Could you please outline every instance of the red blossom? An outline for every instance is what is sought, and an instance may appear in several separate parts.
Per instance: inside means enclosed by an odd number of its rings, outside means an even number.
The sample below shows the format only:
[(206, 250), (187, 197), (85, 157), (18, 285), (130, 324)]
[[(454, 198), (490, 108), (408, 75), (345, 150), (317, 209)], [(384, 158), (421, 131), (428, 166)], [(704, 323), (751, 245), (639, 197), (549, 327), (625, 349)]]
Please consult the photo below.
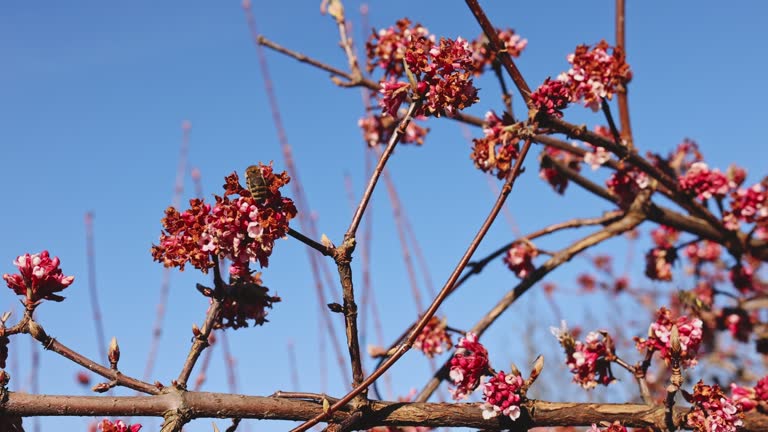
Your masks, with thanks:
[(639, 192), (648, 186), (648, 178), (646, 174), (636, 169), (624, 167), (613, 173), (606, 183), (609, 190), (619, 197), (619, 207), (626, 208), (632, 203)]
[(473, 147), (470, 157), (474, 162), (475, 166), (484, 172), (494, 173), (499, 178), (504, 178), (510, 171), (514, 161), (519, 156), (519, 138), (507, 128), (513, 124), (512, 118), (506, 112), (500, 119), (492, 110), (485, 114), (485, 123), (483, 128), (484, 138), (473, 138)]
[[(485, 67), (490, 66), (497, 60), (496, 53), (490, 49), (485, 33), (470, 43), (473, 51), (473, 67), (475, 76), (483, 73)], [(520, 36), (512, 29), (504, 29), (506, 30), (497, 29), (498, 38), (504, 43), (504, 48), (509, 55), (513, 58), (519, 57), (527, 45), (528, 41)]]
[(748, 262), (743, 264), (739, 263), (732, 267), (729, 271), (729, 277), (735, 288), (737, 288), (742, 293), (747, 293), (756, 291), (754, 275), (754, 271), (751, 265)]
[(564, 81), (547, 79), (530, 95), (532, 103), (538, 111), (547, 115), (561, 118), (563, 114), (562, 110), (566, 108), (570, 101), (570, 93), (568, 88)]
[[(396, 127), (396, 120), (390, 116), (372, 115), (359, 119), (358, 124), (362, 131), (365, 142), (371, 147), (387, 143)], [(410, 121), (400, 142), (403, 144), (413, 144), (422, 145), (426, 136), (430, 128), (425, 128), (417, 124), (415, 121)], [(417, 119), (425, 119), (421, 117)]]
[(398, 111), (403, 102), (407, 99), (410, 86), (407, 82), (389, 80), (391, 81), (382, 81), (380, 84), (380, 90), (379, 92), (382, 96), (379, 103), (383, 110), (382, 111), (384, 115), (388, 115), (394, 117), (398, 117)]
[(696, 355), (701, 344), (703, 336), (702, 328), (704, 323), (698, 318), (689, 318), (686, 316), (681, 316), (673, 321), (671, 310), (661, 306), (657, 313), (657, 320), (649, 326), (648, 339), (639, 338), (635, 338), (638, 351), (650, 349), (656, 350), (668, 365), (671, 360), (671, 331), (673, 325), (677, 325), (681, 349), (680, 360), (685, 367), (693, 367), (697, 362)]
[(568, 329), (564, 321), (560, 328), (551, 328), (552, 333), (557, 337), (566, 354), (566, 364), (573, 375), (573, 381), (585, 389), (594, 388), (597, 384), (608, 385), (615, 381), (611, 371), (608, 357), (612, 355), (609, 344), (609, 339), (601, 332), (590, 332), (586, 337), (584, 342), (575, 340), (574, 336)]
[(666, 281), (672, 281), (672, 264), (676, 261), (677, 257), (676, 251), (674, 247), (666, 248), (657, 247), (648, 251), (646, 258), (645, 275), (653, 280)]
[(483, 398), (485, 402), (481, 406), (483, 418), (487, 420), (495, 417), (501, 414), (508, 417), (513, 421), (517, 420), (521, 415), (520, 405), (524, 398), (522, 391), (524, 381), (521, 376), (511, 373), (505, 374), (502, 370), (489, 379), (483, 386)]
[(442, 353), (453, 344), (450, 337), (446, 331), (446, 321), (433, 316), (418, 336), (413, 345), (415, 349), (421, 350), (427, 357), (431, 358), (436, 354)]
[[(597, 425), (593, 423), (589, 429), (585, 432), (627, 432), (626, 427), (622, 425), (619, 421), (615, 421), (604, 429), (600, 429)], [(644, 432), (644, 429), (635, 428), (634, 432)]]
[(614, 94), (622, 90), (632, 77), (632, 73), (626, 63), (623, 51), (616, 47), (611, 47), (606, 41), (602, 41), (592, 47), (585, 45), (578, 45), (574, 53), (567, 57), (568, 62), (572, 65), (570, 70), (560, 75), (557, 79), (564, 82), (568, 85), (570, 92), (570, 98), (572, 102), (583, 101), (584, 105), (596, 111), (599, 109), (603, 98), (611, 99)]
[(503, 260), (510, 270), (516, 274), (519, 278), (523, 279), (529, 275), (535, 268), (531, 260), (538, 255), (538, 251), (527, 242), (519, 242), (512, 245), (505, 255)]
[(27, 306), (31, 306), (42, 300), (49, 300), (59, 302), (65, 298), (55, 293), (60, 292), (72, 284), (75, 276), (65, 276), (59, 267), (60, 261), (58, 257), (50, 258), (49, 251), (45, 250), (37, 254), (31, 254), (27, 253), (16, 258), (13, 263), (19, 270), (19, 274), (3, 274), (3, 278), (9, 287), (17, 294), (26, 297)]
[(705, 162), (694, 162), (686, 172), (684, 176), (681, 176), (678, 180), (681, 189), (686, 192), (693, 194), (699, 199), (705, 200), (713, 197), (722, 198), (736, 185), (730, 183), (727, 177), (718, 169), (710, 170)]
[(449, 390), (454, 400), (458, 400), (465, 399), (471, 392), (475, 390), (480, 383), (480, 377), (487, 372), (489, 366), (488, 353), (485, 347), (479, 343), (476, 334), (472, 333), (467, 333), (465, 337), (460, 338), (459, 342), (456, 346), (458, 349), (450, 361), (450, 369), (449, 376), (456, 387)]
[(746, 310), (736, 307), (727, 307), (718, 312), (716, 319), (717, 327), (720, 330), (728, 330), (734, 339), (741, 342), (748, 342), (753, 329), (752, 321)]
[(212, 302), (215, 295), (221, 302), (221, 309), (214, 324), (214, 328), (229, 328), (236, 329), (249, 326), (248, 320), (253, 320), (255, 325), (262, 325), (267, 322), (267, 308), (271, 309), (273, 304), (281, 301), (280, 297), (269, 295), (268, 288), (262, 285), (261, 273), (256, 273), (252, 275), (248, 272), (236, 267), (234, 272), (230, 270), (230, 283), (219, 292), (205, 288), (199, 289), (205, 297), (210, 297)]
[(680, 236), (680, 232), (674, 228), (665, 225), (661, 225), (651, 231), (651, 237), (654, 243), (657, 247), (664, 248), (669, 248), (673, 246), (678, 240)]
[(576, 172), (580, 171), (582, 158), (575, 154), (552, 147), (546, 147), (540, 156), (541, 163), (540, 168), (539, 177), (547, 181), (557, 193), (562, 195), (567, 187), (568, 183), (568, 179), (556, 168), (548, 162), (548, 158), (555, 160), (566, 166), (568, 168)]
[(729, 228), (734, 230), (739, 228), (739, 222), (764, 224), (768, 223), (768, 194), (764, 185), (759, 182), (749, 188), (741, 188), (731, 194), (730, 209), (725, 216), (726, 222), (728, 222), (729, 217), (732, 219)]
[(138, 432), (143, 426), (139, 424), (130, 425), (126, 425), (122, 420), (118, 420), (114, 422), (114, 423), (107, 419), (104, 419), (98, 426), (100, 431), (105, 432)]
[[(178, 267), (183, 270), (186, 262), (206, 273), (214, 264), (213, 257), (228, 259), (242, 266), (257, 260), (262, 267), (266, 267), (276, 239), (284, 237), (288, 231), (288, 223), (296, 214), (296, 209), (291, 199), (283, 197), (278, 189), (290, 181), (287, 174), (274, 175), (271, 166), (259, 165), (268, 190), (267, 196), (257, 201), (239, 183), (236, 172), (226, 178), (225, 197), (216, 196), (213, 208), (199, 199), (190, 200), (190, 209), (181, 214), (173, 207), (167, 208), (159, 244), (152, 247), (153, 258), (167, 267)], [(240, 194), (239, 198), (231, 199), (227, 195)]]
[(702, 262), (714, 262), (718, 260), (722, 252), (722, 248), (718, 243), (708, 240), (704, 240), (706, 241), (689, 244), (684, 250), (685, 255), (694, 265)]
[(384, 70), (385, 76), (398, 78), (403, 76), (404, 72), (403, 67), (403, 61), (407, 47), (412, 38), (425, 38), (434, 40), (434, 36), (430, 35), (427, 29), (419, 24), (412, 25), (410, 19), (404, 18), (396, 22), (395, 26), (375, 32), (370, 36), (366, 44), (367, 59), (367, 69), (370, 74), (377, 67)]
[(736, 432), (743, 424), (741, 419), (742, 415), (742, 411), (739, 405), (725, 395), (718, 385), (708, 386), (699, 381), (694, 387), (694, 394), (687, 398), (689, 402), (694, 405), (692, 412), (687, 415), (687, 424), (696, 432)]

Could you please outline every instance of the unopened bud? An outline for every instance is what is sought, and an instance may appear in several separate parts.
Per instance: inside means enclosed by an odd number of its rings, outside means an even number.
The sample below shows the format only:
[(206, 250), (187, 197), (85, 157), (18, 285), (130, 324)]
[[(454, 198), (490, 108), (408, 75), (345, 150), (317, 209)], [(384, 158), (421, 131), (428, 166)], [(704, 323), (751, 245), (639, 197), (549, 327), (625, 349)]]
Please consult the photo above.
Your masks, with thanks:
[(8, 383), (10, 380), (10, 374), (6, 371), (2, 369), (0, 369), (0, 386), (5, 387)]
[(92, 387), (92, 391), (98, 393), (102, 393), (106, 392), (110, 390), (110, 385), (107, 383), (101, 383), (97, 384)]
[(198, 338), (200, 336), (201, 332), (199, 328), (196, 323), (193, 323), (192, 326), (192, 331), (194, 338)]
[(108, 353), (108, 357), (110, 364), (111, 368), (116, 369), (120, 358), (120, 351), (118, 343), (116, 337), (113, 337), (110, 343)]
[(0, 322), (4, 323), (3, 324), (9, 319), (12, 314), (12, 311), (8, 311), (4, 313), (3, 314), (1, 318), (0, 316)]
[(510, 373), (517, 376), (521, 376), (521, 373), (519, 369), (514, 363), (510, 362)]
[(536, 380), (536, 379), (541, 373), (543, 369), (544, 365), (544, 359), (543, 355), (539, 355), (534, 362), (533, 368), (529, 379), (532, 382)]
[(32, 337), (37, 340), (41, 342), (47, 342), (49, 338), (43, 328), (39, 324), (34, 321), (29, 321), (28, 326), (29, 332)]
[(681, 343), (679, 335), (679, 330), (677, 325), (673, 325), (670, 333), (670, 337), (671, 353), (673, 357), (679, 357), (682, 351)]

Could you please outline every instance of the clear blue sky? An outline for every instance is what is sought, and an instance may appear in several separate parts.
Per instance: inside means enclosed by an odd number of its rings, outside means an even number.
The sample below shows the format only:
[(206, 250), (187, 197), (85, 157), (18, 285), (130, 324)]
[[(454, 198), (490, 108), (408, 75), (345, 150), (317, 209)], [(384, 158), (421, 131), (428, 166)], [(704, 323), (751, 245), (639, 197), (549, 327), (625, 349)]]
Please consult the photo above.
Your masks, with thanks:
[[(65, 273), (77, 276), (64, 304), (43, 304), (36, 315), (54, 337), (93, 358), (102, 356), (95, 340), (88, 294), (83, 214), (95, 212), (97, 279), (107, 336), (118, 336), (123, 354), (120, 367), (128, 374), (142, 375), (163, 267), (150, 259), (149, 247), (158, 237), (163, 210), (170, 205), (183, 120), (192, 121), (190, 165), (201, 169), (206, 194), (218, 192), (224, 176), (258, 161), (274, 161), (278, 170), (284, 167), (250, 36), (238, 1), (33, 2), (5, 0), (0, 15), (0, 194), (5, 204), (0, 215), (0, 273), (13, 272), (12, 260), (19, 254), (47, 249), (61, 258)], [(631, 1), (628, 10), (628, 60), (634, 72), (630, 98), (636, 145), (643, 151), (666, 152), (687, 136), (698, 141), (710, 164), (724, 169), (733, 160), (750, 170), (749, 183), (765, 175), (765, 79), (766, 6), (758, 1), (732, 4), (681, 1), (663, 4)], [(300, 175), (321, 231), (338, 242), (352, 215), (343, 180), (350, 175), (358, 197), (363, 184), (363, 143), (355, 123), (362, 113), (359, 90), (336, 89), (324, 73), (269, 52), (269, 66)], [(473, 168), (463, 130), (453, 121), (429, 121), (432, 131), (424, 148), (400, 148), (390, 167), (429, 264), (435, 284), (442, 284), (494, 201), (485, 176)], [(294, 240), (278, 243), (263, 281), (284, 299), (270, 313), (267, 326), (231, 332), (242, 393), (262, 395), (291, 388), (285, 340), (294, 340), (299, 358), (300, 390), (320, 391), (316, 299), (305, 251)], [(578, 44), (613, 39), (613, 2), (484, 2), (495, 25), (514, 28), (530, 42), (518, 64), (532, 86), (566, 69), (565, 57)], [(253, 2), (260, 31), (275, 41), (343, 68), (345, 62), (333, 20), (319, 15), (319, 1)], [(373, 277), (388, 343), (415, 317), (389, 204), (382, 188), (374, 199)], [(534, 153), (510, 200), (510, 210), (524, 233), (569, 216), (592, 216), (609, 208), (603, 202), (580, 193), (558, 197), (538, 179)], [(154, 379), (167, 383), (175, 378), (188, 349), (191, 323), (201, 323), (207, 304), (193, 286), (209, 278), (189, 271), (174, 272), (161, 352)], [(407, 15), (439, 36), (474, 38), (480, 30), (463, 3), (397, 1), (370, 3), (370, 24), (379, 28)], [(538, 293), (530, 295), (484, 337), (499, 368), (511, 361), (526, 364), (520, 343), (530, 309), (539, 317), (540, 334), (556, 322)], [(451, 324), (466, 329), (517, 280), (497, 263), (444, 306)], [(40, 388), (43, 393), (82, 394), (73, 379), (78, 367), (51, 353), (42, 353)], [(429, 368), (416, 353), (393, 370), (398, 394), (425, 383)], [(11, 345), (11, 389), (28, 389), (30, 347), (27, 339), (15, 337)], [(477, 115), (501, 107), (494, 80), (482, 80), (481, 101), (470, 111)], [(216, 347), (206, 390), (227, 390), (220, 347)], [(509, 225), (501, 218), (479, 252), (486, 253), (511, 239)], [(566, 112), (566, 119), (592, 127), (603, 119), (575, 106)], [(85, 430), (84, 419), (42, 420), (43, 429)], [(341, 395), (338, 367), (328, 355), (329, 394)], [(570, 268), (556, 273), (552, 280), (569, 284), (585, 263), (575, 259)], [(348, 16), (354, 21), (356, 42), (361, 42), (358, 2), (347, 1)], [(4, 309), (20, 307), (8, 289), (0, 294)], [(578, 305), (567, 312), (578, 318), (585, 304), (566, 297), (560, 305)], [(189, 431), (211, 430), (208, 420), (191, 423)], [(185, 200), (195, 194), (187, 175)], [(287, 425), (258, 425), (259, 429), (280, 430)], [(148, 431), (157, 428), (157, 421), (147, 421)], [(553, 337), (539, 343), (555, 344)]]

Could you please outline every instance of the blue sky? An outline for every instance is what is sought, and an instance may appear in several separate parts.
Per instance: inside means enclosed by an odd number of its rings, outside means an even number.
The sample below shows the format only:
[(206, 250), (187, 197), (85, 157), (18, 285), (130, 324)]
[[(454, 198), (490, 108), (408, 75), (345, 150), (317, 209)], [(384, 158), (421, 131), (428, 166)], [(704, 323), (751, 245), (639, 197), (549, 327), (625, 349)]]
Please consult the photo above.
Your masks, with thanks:
[[(13, 272), (12, 260), (19, 254), (47, 249), (61, 258), (65, 273), (77, 276), (63, 303), (42, 305), (36, 315), (49, 333), (92, 358), (99, 358), (89, 304), (83, 217), (88, 210), (95, 213), (97, 282), (108, 336), (118, 336), (123, 354), (121, 366), (127, 374), (142, 375), (163, 267), (150, 259), (149, 247), (158, 237), (163, 210), (170, 204), (184, 119), (192, 123), (189, 164), (201, 170), (206, 195), (219, 192), (223, 176), (261, 160), (285, 168), (269, 111), (256, 55), (239, 2), (165, 1), (43, 3), (8, 0), (0, 17), (0, 162), (0, 194), (6, 203), (0, 215), (0, 273)], [(763, 75), (766, 7), (758, 1), (734, 5), (681, 1), (663, 5), (632, 3), (628, 7), (628, 60), (635, 74), (629, 94), (636, 145), (643, 151), (666, 152), (687, 136), (697, 141), (711, 165), (723, 168), (735, 161), (748, 169), (750, 184), (763, 176), (765, 167), (764, 102), (768, 97)], [(321, 230), (338, 243), (352, 216), (343, 181), (350, 176), (357, 197), (362, 189), (364, 145), (355, 123), (362, 113), (359, 90), (336, 89), (324, 73), (268, 52), (269, 65), (299, 173), (312, 208)], [(451, 120), (429, 120), (432, 131), (424, 148), (398, 148), (389, 166), (426, 256), (434, 283), (442, 285), (495, 199), (484, 175), (473, 168), (463, 129)], [(296, 343), (301, 390), (320, 391), (317, 331), (317, 303), (306, 253), (294, 240), (279, 241), (263, 281), (284, 299), (270, 314), (270, 324), (230, 333), (243, 393), (261, 395), (289, 389), (286, 340)], [(518, 64), (532, 87), (567, 68), (565, 57), (578, 44), (613, 39), (613, 2), (484, 2), (495, 25), (514, 28), (530, 42)], [(319, 15), (319, 1), (253, 2), (260, 32), (279, 43), (343, 68), (346, 63), (332, 19)], [(373, 278), (388, 343), (415, 317), (390, 207), (382, 188), (374, 197)], [(594, 216), (609, 208), (604, 202), (572, 190), (564, 197), (555, 196), (538, 178), (534, 151), (508, 205), (515, 221), (525, 233), (566, 217)], [(166, 383), (175, 378), (188, 348), (191, 323), (202, 321), (206, 303), (193, 287), (208, 277), (189, 271), (174, 272), (159, 361), (154, 378)], [(370, 23), (379, 29), (406, 15), (440, 36), (474, 38), (480, 31), (463, 2), (404, 2), (370, 2)], [(531, 293), (485, 337), (496, 363), (525, 362), (520, 343), (527, 324), (520, 317), (536, 316), (541, 335), (555, 322), (539, 293)], [(466, 329), (517, 280), (497, 262), (443, 308), (454, 326)], [(51, 353), (41, 353), (41, 392), (79, 395), (83, 391), (73, 382), (77, 367)], [(428, 366), (417, 354), (410, 354), (392, 372), (400, 395), (426, 381)], [(16, 337), (11, 344), (12, 390), (27, 389), (29, 341)], [(495, 81), (479, 80), (481, 101), (469, 111), (479, 116), (489, 109), (502, 109)], [(216, 347), (206, 390), (227, 391), (220, 347)], [(479, 250), (481, 255), (510, 240), (510, 226), (501, 218)], [(593, 126), (603, 119), (577, 106), (567, 110), (566, 120)], [(575, 259), (568, 268), (554, 274), (551, 279), (568, 285), (585, 264)], [(42, 420), (43, 430), (64, 425), (68, 431), (86, 427), (83, 419)], [(329, 354), (328, 393), (342, 394), (337, 366)], [(560, 303), (576, 320), (590, 304), (565, 296)], [(346, 2), (356, 41), (361, 42), (358, 2)], [(5, 309), (20, 307), (9, 290), (0, 294)], [(197, 421), (188, 430), (210, 430), (210, 421)], [(193, 185), (186, 176), (184, 200), (194, 196)], [(619, 258), (624, 242), (606, 245)], [(551, 250), (573, 234), (543, 244)], [(257, 426), (279, 431), (285, 425)], [(600, 323), (600, 313), (592, 311), (591, 318)]]

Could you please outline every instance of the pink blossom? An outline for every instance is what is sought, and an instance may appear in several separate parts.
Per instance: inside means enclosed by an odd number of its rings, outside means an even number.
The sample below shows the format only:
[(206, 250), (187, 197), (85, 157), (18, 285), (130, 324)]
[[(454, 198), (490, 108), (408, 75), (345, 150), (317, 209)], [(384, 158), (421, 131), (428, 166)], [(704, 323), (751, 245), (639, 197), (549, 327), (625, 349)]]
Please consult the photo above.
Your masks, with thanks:
[(610, 368), (610, 361), (605, 357), (611, 354), (608, 349), (604, 336), (597, 332), (590, 332), (586, 337), (584, 342), (580, 341), (575, 341), (572, 348), (565, 347), (567, 356), (566, 363), (573, 375), (574, 373), (573, 381), (586, 389), (594, 388), (597, 384), (608, 385), (615, 381)]
[(675, 247), (663, 248), (657, 247), (648, 251), (646, 258), (645, 275), (653, 280), (666, 281), (672, 281), (672, 264), (676, 261), (677, 257)]
[[(484, 71), (485, 67), (493, 64), (497, 58), (496, 54), (488, 45), (487, 36), (486, 38), (485, 33), (470, 43), (473, 51), (473, 59), (474, 63), (473, 67), (475, 75), (479, 75)], [(513, 58), (519, 57), (527, 45), (528, 41), (517, 34), (511, 29), (507, 29), (503, 30), (497, 29), (498, 36), (503, 43), (507, 53)]]
[(404, 18), (396, 22), (395, 26), (380, 30), (372, 35), (366, 43), (367, 59), (368, 57), (367, 68), (369, 73), (378, 67), (384, 70), (385, 76), (395, 78), (402, 77), (404, 73), (403, 66), (407, 46), (412, 39), (424, 38), (429, 40), (434, 41), (434, 36), (430, 35), (428, 30), (420, 24), (412, 25), (410, 20)]
[(619, 198), (619, 206), (626, 209), (632, 203), (639, 192), (648, 187), (648, 178), (646, 174), (634, 168), (628, 168), (624, 167), (614, 172), (606, 182), (607, 188)]
[(749, 188), (743, 188), (739, 189), (731, 195), (731, 201), (730, 203), (731, 209), (729, 213), (736, 221), (736, 230), (738, 227), (738, 221), (748, 223), (768, 221), (768, 194), (761, 183), (757, 183)]
[(739, 405), (732, 400), (726, 397), (718, 385), (708, 386), (699, 381), (694, 387), (694, 392), (689, 401), (694, 404), (694, 410), (686, 416), (688, 424), (695, 432), (736, 432), (743, 423), (741, 419), (742, 415), (742, 411)]
[(585, 163), (589, 164), (592, 170), (594, 171), (611, 159), (611, 155), (605, 148), (601, 147), (596, 147), (591, 145), (587, 143), (588, 148), (592, 150), (584, 154), (583, 159)]
[(107, 419), (104, 419), (98, 426), (102, 432), (138, 432), (143, 426), (139, 424), (130, 425), (126, 425), (124, 421), (118, 420), (114, 423)]
[(691, 165), (689, 170), (678, 180), (681, 190), (695, 194), (697, 198), (705, 200), (714, 197), (723, 198), (735, 185), (731, 184), (726, 176), (718, 169), (710, 170), (705, 162), (696, 162)]
[(505, 113), (501, 118), (492, 111), (488, 111), (485, 116), (485, 122), (483, 128), (484, 138), (473, 138), (473, 147), (470, 157), (474, 162), (475, 166), (484, 172), (494, 173), (499, 178), (504, 178), (508, 174), (519, 154), (519, 138), (508, 129), (513, 123), (512, 117)]
[(657, 247), (664, 248), (669, 248), (673, 246), (678, 240), (680, 236), (680, 232), (674, 228), (665, 225), (661, 225), (651, 231), (651, 237), (654, 243)]
[(389, 80), (391, 81), (384, 81), (380, 83), (380, 92), (382, 97), (379, 103), (383, 110), (383, 114), (392, 116), (396, 118), (398, 115), (398, 111), (403, 102), (407, 99), (410, 86), (407, 82)]
[(485, 374), (489, 366), (488, 353), (484, 346), (478, 342), (476, 334), (470, 332), (464, 337), (459, 340), (456, 352), (450, 361), (450, 369), (449, 376), (453, 382), (456, 388), (450, 390), (452, 397), (456, 400), (460, 400), (466, 398), (480, 383), (480, 377)]
[(483, 386), (483, 396), (484, 402), (481, 406), (483, 418), (487, 420), (495, 417), (500, 414), (507, 416), (513, 421), (519, 418), (521, 413), (520, 404), (523, 400), (522, 387), (524, 382), (521, 376), (514, 374), (505, 374), (502, 370), (489, 379)]
[(452, 341), (446, 331), (446, 321), (433, 316), (414, 342), (414, 348), (421, 350), (426, 356), (430, 358), (437, 354), (443, 353), (446, 349), (451, 347)]
[(706, 239), (706, 241), (689, 244), (685, 249), (685, 255), (694, 264), (702, 262), (714, 262), (718, 260), (722, 252), (722, 248), (719, 244)]
[(529, 275), (535, 268), (531, 260), (538, 255), (538, 251), (526, 242), (519, 242), (512, 245), (505, 255), (504, 260), (510, 270), (516, 274), (519, 278), (523, 279)]
[(563, 81), (557, 80), (551, 80), (548, 77), (531, 95), (531, 101), (538, 111), (547, 115), (561, 118), (563, 114), (562, 110), (566, 108), (570, 101), (570, 95), (568, 87)]
[(685, 367), (693, 367), (697, 362), (696, 355), (701, 344), (703, 336), (703, 322), (697, 318), (690, 318), (682, 316), (673, 321), (671, 310), (661, 306), (657, 313), (657, 320), (649, 326), (648, 339), (639, 338), (635, 338), (637, 349), (641, 351), (652, 349), (658, 352), (668, 365), (671, 360), (671, 340), (670, 336), (673, 324), (677, 325), (681, 349), (680, 360)]
[(59, 267), (60, 261), (58, 257), (50, 258), (49, 251), (45, 250), (38, 254), (31, 254), (27, 253), (16, 258), (12, 263), (19, 269), (19, 274), (3, 274), (3, 278), (9, 287), (17, 294), (27, 297), (27, 304), (32, 305), (41, 300), (61, 301), (65, 298), (55, 293), (62, 291), (73, 283), (75, 276), (65, 276)]
[(568, 179), (556, 168), (552, 167), (547, 161), (548, 158), (555, 160), (572, 170), (578, 172), (580, 171), (582, 158), (570, 152), (565, 151), (548, 146), (544, 150), (540, 159), (542, 162), (540, 168), (539, 177), (548, 182), (557, 193), (562, 195), (567, 187), (568, 183)]
[(632, 79), (632, 73), (626, 63), (623, 51), (615, 47), (608, 45), (604, 40), (590, 48), (585, 45), (578, 45), (574, 53), (567, 57), (568, 62), (572, 65), (570, 70), (560, 75), (557, 79), (568, 84), (571, 94), (570, 98), (572, 102), (582, 100), (584, 105), (595, 111), (599, 109), (603, 98), (611, 99), (613, 95), (621, 90)]

